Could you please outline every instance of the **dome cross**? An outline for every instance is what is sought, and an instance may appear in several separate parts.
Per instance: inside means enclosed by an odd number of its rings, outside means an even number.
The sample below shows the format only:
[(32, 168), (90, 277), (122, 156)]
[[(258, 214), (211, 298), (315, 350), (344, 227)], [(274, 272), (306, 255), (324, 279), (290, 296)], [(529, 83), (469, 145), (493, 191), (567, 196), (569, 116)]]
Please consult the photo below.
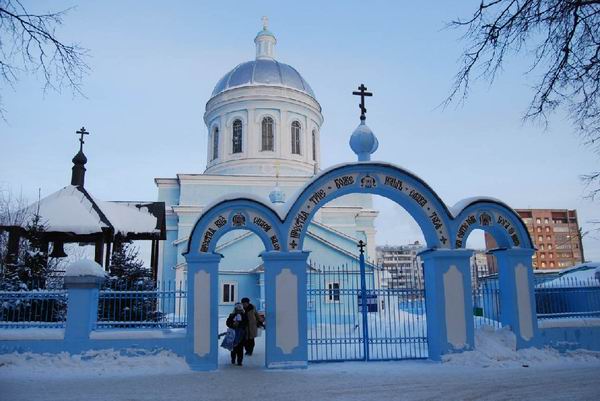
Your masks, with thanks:
[(90, 133), (86, 131), (86, 130), (83, 126), (80, 130), (76, 131), (76, 134), (81, 136), (80, 137), (79, 139), (80, 145), (80, 151), (82, 151), (84, 142), (84, 135), (89, 135)]
[(358, 87), (358, 91), (353, 91), (352, 95), (356, 95), (361, 97), (361, 101), (359, 105), (359, 107), (361, 111), (361, 115), (360, 118), (363, 122), (366, 118), (365, 113), (366, 115), (367, 110), (365, 106), (365, 97), (368, 97), (373, 96), (373, 92), (367, 92), (367, 87), (362, 84)]

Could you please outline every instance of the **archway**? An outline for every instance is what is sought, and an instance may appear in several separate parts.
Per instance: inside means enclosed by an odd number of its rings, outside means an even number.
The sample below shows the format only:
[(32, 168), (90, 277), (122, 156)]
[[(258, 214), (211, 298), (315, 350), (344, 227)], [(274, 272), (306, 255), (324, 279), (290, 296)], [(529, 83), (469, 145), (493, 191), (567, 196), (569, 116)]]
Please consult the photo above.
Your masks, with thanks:
[[(305, 185), (294, 200), (280, 208), (271, 207), (258, 198), (234, 197), (216, 202), (200, 216), (192, 232), (187, 253), (189, 292), (193, 306), (188, 309), (188, 338), (192, 352), (189, 359), (199, 369), (216, 369), (216, 336), (211, 330), (216, 327), (217, 307), (211, 292), (216, 291), (220, 255), (214, 253), (217, 239), (232, 229), (245, 228), (257, 234), (266, 249), (261, 255), (264, 263), (266, 312), (269, 329), (266, 334), (266, 363), (268, 367), (307, 367), (306, 308), (306, 263), (309, 253), (303, 249), (308, 226), (316, 211), (329, 201), (350, 193), (364, 193), (380, 195), (397, 203), (416, 221), (423, 233), (427, 248), (419, 255), (424, 262), (429, 359), (439, 360), (443, 354), (474, 348), (470, 268), (471, 251), (465, 250), (463, 240), (473, 228), (481, 228), (493, 234), (501, 247), (495, 251), (501, 271), (500, 284), (505, 289), (502, 296), (505, 313), (502, 318), (517, 334), (520, 345), (531, 344), (538, 330), (535, 319), (531, 273), (532, 244), (524, 225), (515, 212), (499, 201), (486, 199), (466, 200), (449, 209), (429, 186), (413, 173), (390, 164), (378, 162), (359, 162), (335, 166), (323, 172)], [(203, 319), (212, 323), (202, 326)]]
[[(323, 205), (315, 215), (308, 228), (303, 249), (310, 252), (309, 259), (310, 267), (307, 273), (307, 323), (308, 361), (313, 362), (363, 360), (395, 360), (427, 358), (427, 341), (426, 314), (422, 264), (416, 253), (425, 249), (422, 232), (414, 219), (399, 205), (387, 198), (367, 193), (351, 193), (337, 198)], [(405, 226), (410, 235), (405, 238), (406, 242), (401, 242), (397, 232), (401, 226)], [(358, 245), (360, 241), (367, 244), (363, 247), (365, 263), (361, 266)], [(386, 230), (387, 243), (381, 239)], [(385, 243), (393, 245), (378, 246)]]
[[(234, 229), (219, 237), (214, 252), (223, 255), (219, 262), (218, 287), (218, 292), (219, 336), (227, 332), (226, 322), (228, 317), (234, 310), (235, 304), (239, 302), (244, 298), (248, 298), (254, 310), (251, 314), (255, 317), (264, 313), (264, 267), (260, 255), (265, 249), (260, 238), (250, 230), (242, 229)], [(249, 340), (244, 346), (246, 356), (242, 355), (244, 366), (250, 368), (261, 368), (265, 366), (265, 345), (263, 331), (252, 329), (252, 348)], [(219, 347), (219, 368), (231, 368), (231, 352), (225, 348)], [(224, 338), (220, 337), (219, 345)], [(252, 349), (251, 355), (246, 354)]]
[(192, 231), (185, 256), (188, 270), (188, 301), (187, 314), (188, 318), (187, 341), (190, 350), (187, 354), (188, 363), (197, 370), (210, 370), (218, 368), (219, 297), (223, 295), (219, 281), (219, 266), (222, 255), (216, 252), (219, 240), (229, 233), (236, 230), (248, 230), (259, 238), (265, 250), (262, 254), (280, 251), (280, 228), (281, 220), (274, 211), (257, 200), (249, 198), (222, 199), (209, 205), (197, 221)]
[(516, 212), (502, 202), (492, 198), (472, 198), (458, 203), (453, 209), (458, 212), (455, 217), (454, 246), (459, 249), (465, 247), (467, 238), (472, 231), (478, 229), (482, 230), (492, 238), (497, 247), (487, 251), (493, 258), (498, 275), (499, 303), (500, 321), (503, 326), (510, 327), (515, 334), (518, 347), (530, 346), (537, 336), (538, 329), (535, 306), (534, 281), (531, 259), (534, 252), (533, 242), (525, 225)]

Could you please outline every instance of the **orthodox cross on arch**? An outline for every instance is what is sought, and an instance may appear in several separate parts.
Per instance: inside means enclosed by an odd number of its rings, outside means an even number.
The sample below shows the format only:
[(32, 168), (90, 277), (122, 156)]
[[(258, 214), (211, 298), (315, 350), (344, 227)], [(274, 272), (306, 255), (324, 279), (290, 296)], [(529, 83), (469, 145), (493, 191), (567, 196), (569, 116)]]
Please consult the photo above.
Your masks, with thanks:
[(366, 115), (367, 110), (365, 106), (365, 97), (369, 97), (374, 95), (372, 92), (367, 92), (367, 87), (362, 84), (358, 87), (358, 91), (353, 91), (353, 95), (356, 95), (361, 97), (361, 101), (359, 105), (359, 107), (361, 111), (361, 115), (360, 118), (363, 122), (366, 118), (365, 113)]
[(80, 151), (82, 151), (84, 142), (84, 135), (89, 135), (90, 133), (86, 131), (84, 127), (83, 126), (80, 130), (76, 131), (76, 134), (80, 135), (79, 142), (80, 140)]

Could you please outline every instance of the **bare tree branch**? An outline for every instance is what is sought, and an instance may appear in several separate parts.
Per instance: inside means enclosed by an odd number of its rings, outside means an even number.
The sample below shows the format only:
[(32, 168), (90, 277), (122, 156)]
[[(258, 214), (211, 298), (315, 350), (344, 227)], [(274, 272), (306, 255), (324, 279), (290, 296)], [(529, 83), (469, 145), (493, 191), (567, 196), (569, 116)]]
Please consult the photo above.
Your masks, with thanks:
[[(62, 24), (63, 18), (69, 10), (39, 14), (34, 14), (27, 11), (19, 0), (0, 0), (0, 89), (4, 86), (13, 87), (18, 78), (22, 74), (41, 74), (44, 82), (44, 91), (50, 89), (58, 91), (65, 87), (70, 88), (76, 94), (83, 95), (81, 88), (83, 76), (88, 72), (89, 68), (85, 61), (87, 50), (76, 44), (67, 44), (58, 39), (55, 29)], [(0, 117), (4, 118), (6, 112), (2, 107), (2, 98), (0, 94)]]
[[(482, 0), (479, 7), (469, 19), (452, 21), (448, 26), (466, 30), (462, 40), (468, 43), (462, 57), (462, 63), (451, 90), (443, 105), (447, 105), (456, 100), (464, 101), (468, 94), (472, 77), (493, 82), (496, 74), (501, 71), (506, 56), (526, 53), (526, 49), (533, 49), (532, 65), (527, 73), (541, 76), (534, 88), (534, 94), (523, 119), (540, 121), (547, 126), (548, 116), (559, 107), (565, 107), (574, 126), (587, 146), (600, 155), (600, 0)], [(581, 176), (589, 189), (591, 199), (600, 195), (600, 177), (596, 172)]]

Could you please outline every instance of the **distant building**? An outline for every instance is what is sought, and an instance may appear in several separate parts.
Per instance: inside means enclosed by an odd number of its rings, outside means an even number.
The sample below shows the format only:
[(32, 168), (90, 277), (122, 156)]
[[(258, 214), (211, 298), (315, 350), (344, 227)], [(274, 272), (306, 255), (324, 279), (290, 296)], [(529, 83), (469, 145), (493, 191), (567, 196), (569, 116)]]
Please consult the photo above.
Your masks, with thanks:
[(474, 288), (478, 285), (479, 278), (487, 276), (490, 274), (488, 262), (488, 257), (485, 250), (475, 250), (473, 255), (471, 258), (471, 276), (472, 284)]
[[(537, 250), (532, 261), (533, 269), (561, 269), (575, 265), (584, 261), (584, 255), (576, 210), (558, 209), (516, 209), (516, 211), (524, 221)], [(496, 244), (493, 238), (486, 233), (485, 238), (487, 249), (495, 248)], [(489, 257), (490, 271), (497, 272), (494, 259)]]
[(376, 249), (377, 261), (377, 265), (386, 272), (385, 280), (381, 284), (389, 288), (423, 288), (423, 270), (421, 261), (417, 254), (424, 249), (424, 245), (416, 241), (412, 244), (397, 246), (378, 246)]

